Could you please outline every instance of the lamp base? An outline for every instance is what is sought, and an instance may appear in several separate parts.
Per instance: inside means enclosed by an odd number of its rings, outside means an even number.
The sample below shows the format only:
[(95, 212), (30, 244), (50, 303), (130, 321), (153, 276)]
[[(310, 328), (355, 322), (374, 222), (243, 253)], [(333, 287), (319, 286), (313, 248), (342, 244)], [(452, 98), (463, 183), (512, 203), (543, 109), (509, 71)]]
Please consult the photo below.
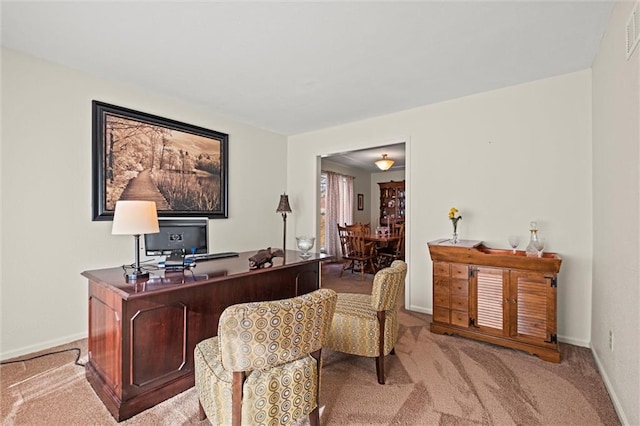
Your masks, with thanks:
[(126, 282), (135, 281), (141, 279), (143, 279), (148, 278), (150, 274), (146, 272), (139, 270), (140, 271), (136, 271), (129, 273), (125, 273)]

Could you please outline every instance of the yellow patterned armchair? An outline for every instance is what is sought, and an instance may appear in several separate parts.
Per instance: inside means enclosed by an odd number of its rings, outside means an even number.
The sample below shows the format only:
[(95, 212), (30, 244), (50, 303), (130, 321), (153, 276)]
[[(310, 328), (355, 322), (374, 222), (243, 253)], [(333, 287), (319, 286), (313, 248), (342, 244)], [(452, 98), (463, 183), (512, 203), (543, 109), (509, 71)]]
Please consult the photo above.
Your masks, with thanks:
[(226, 308), (220, 317), (217, 336), (200, 342), (195, 349), (195, 385), (198, 391), (200, 420), (208, 418), (213, 425), (267, 424), (288, 425), (308, 415), (311, 425), (319, 425), (318, 403), (321, 362), (321, 349), (325, 343), (337, 300), (337, 294), (332, 289), (321, 289), (304, 295), (284, 300), (238, 304)]
[(398, 338), (398, 326), (397, 314), (401, 291), (404, 285), (407, 272), (407, 264), (401, 260), (394, 260), (390, 267), (382, 269), (375, 274), (371, 295), (344, 293), (339, 293), (331, 328), (325, 347), (337, 351), (355, 355), (376, 358), (376, 368), (379, 384), (385, 384), (384, 363), (384, 356), (394, 352), (394, 348)]

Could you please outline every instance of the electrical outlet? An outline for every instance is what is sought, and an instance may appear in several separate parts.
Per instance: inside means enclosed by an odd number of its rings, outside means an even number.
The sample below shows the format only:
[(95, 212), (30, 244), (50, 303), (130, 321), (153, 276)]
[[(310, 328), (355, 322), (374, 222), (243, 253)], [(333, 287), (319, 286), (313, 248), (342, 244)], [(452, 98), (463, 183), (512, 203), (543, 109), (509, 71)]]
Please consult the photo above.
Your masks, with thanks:
[(610, 351), (613, 351), (613, 331), (611, 330), (609, 330), (609, 347)]

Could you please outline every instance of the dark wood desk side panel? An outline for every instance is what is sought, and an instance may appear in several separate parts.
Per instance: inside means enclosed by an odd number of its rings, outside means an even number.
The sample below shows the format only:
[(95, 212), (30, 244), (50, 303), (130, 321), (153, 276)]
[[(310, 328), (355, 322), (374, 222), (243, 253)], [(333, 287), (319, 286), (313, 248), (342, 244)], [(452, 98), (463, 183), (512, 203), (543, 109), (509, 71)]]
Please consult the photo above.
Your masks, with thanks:
[[(176, 288), (168, 292), (152, 292), (127, 300), (116, 297), (122, 304), (119, 339), (116, 343), (113, 336), (108, 342), (100, 343), (91, 340), (89, 349), (110, 354), (108, 358), (96, 357), (86, 375), (99, 396), (115, 418), (119, 421), (130, 417), (193, 386), (194, 382), (194, 367), (193, 354), (196, 344), (205, 339), (217, 335), (218, 320), (223, 310), (233, 304), (255, 301), (283, 299), (315, 290), (320, 286), (320, 267), (318, 261), (289, 267), (269, 269), (255, 274), (228, 277), (227, 279)], [(104, 361), (121, 366), (120, 370), (103, 376)], [(122, 385), (120, 389), (112, 385), (111, 375), (120, 376)], [(91, 291), (105, 294), (107, 287), (98, 285), (99, 289), (90, 286)], [(91, 313), (90, 327), (100, 325)], [(122, 349), (114, 352), (112, 347), (120, 345)], [(90, 300), (96, 295), (90, 294)]]
[(89, 363), (106, 384), (118, 398), (122, 396), (122, 374), (121, 353), (122, 347), (121, 322), (122, 314), (121, 299), (115, 296), (102, 286), (90, 280), (89, 285), (89, 324), (88, 333)]

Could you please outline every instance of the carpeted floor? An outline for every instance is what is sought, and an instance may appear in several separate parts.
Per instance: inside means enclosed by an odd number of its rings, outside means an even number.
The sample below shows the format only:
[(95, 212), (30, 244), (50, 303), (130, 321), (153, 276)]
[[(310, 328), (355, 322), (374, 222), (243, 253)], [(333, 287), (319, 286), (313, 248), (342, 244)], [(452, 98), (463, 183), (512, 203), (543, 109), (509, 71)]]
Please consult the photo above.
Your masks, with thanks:
[[(618, 419), (589, 349), (561, 343), (562, 360), (560, 364), (548, 363), (525, 353), (461, 338), (431, 334), (429, 330), (430, 316), (401, 310), (400, 315), (401, 330), (395, 356), (389, 356), (386, 363), (387, 385), (377, 385), (374, 360), (324, 350), (323, 355), (321, 402), (321, 424), (328, 425), (618, 425)], [(1, 416), (3, 425), (108, 425), (116, 423), (86, 381), (83, 368), (74, 365), (75, 355), (72, 351), (0, 367)], [(126, 425), (200, 425), (197, 416), (197, 395), (192, 388), (120, 424)], [(359, 281), (359, 276), (348, 273), (338, 279), (339, 265), (332, 264), (323, 267), (323, 285), (340, 291), (370, 293), (372, 275), (365, 281)], [(50, 350), (79, 347), (82, 353), (81, 362), (87, 361), (87, 348), (85, 339)], [(309, 424), (304, 419), (299, 426)]]

